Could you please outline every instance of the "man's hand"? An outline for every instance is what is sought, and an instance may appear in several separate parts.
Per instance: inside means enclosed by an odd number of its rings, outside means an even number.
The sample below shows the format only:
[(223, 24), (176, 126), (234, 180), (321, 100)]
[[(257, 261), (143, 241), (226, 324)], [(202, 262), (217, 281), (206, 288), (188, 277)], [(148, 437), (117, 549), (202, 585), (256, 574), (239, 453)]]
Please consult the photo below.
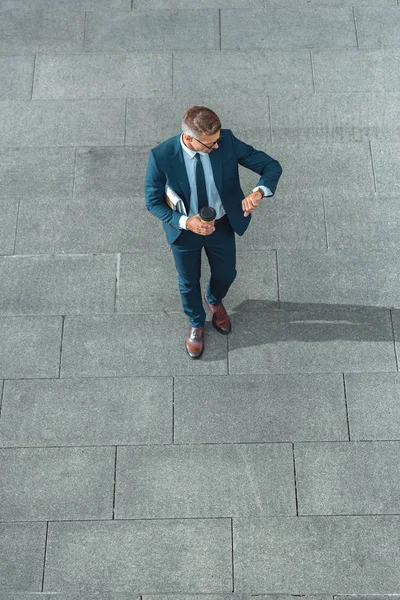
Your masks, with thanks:
[(256, 209), (264, 194), (260, 189), (245, 197), (242, 201), (242, 206), (244, 213), (245, 218)]
[(201, 222), (199, 214), (188, 218), (186, 222), (186, 229), (187, 229), (197, 234), (202, 235), (209, 235), (215, 231), (215, 226), (207, 224)]

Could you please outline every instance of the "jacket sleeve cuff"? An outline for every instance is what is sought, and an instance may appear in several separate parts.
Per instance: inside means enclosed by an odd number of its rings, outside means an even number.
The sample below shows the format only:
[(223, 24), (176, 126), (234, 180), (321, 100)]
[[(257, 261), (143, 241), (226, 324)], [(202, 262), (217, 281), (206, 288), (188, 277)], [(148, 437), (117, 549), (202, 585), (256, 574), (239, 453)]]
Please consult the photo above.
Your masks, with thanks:
[(273, 195), (271, 190), (267, 187), (262, 185), (259, 185), (252, 190), (254, 192), (258, 190), (258, 189), (262, 189), (263, 193), (264, 193), (264, 197), (271, 196)]

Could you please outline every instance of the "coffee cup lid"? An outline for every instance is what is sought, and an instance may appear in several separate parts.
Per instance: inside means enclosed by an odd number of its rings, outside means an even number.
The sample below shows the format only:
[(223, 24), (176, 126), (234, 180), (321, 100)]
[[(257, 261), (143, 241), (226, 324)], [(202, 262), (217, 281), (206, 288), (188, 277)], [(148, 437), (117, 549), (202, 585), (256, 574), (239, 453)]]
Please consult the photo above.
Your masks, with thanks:
[(201, 218), (206, 221), (210, 221), (214, 220), (216, 216), (216, 212), (214, 208), (209, 206), (201, 208), (200, 213), (199, 213)]

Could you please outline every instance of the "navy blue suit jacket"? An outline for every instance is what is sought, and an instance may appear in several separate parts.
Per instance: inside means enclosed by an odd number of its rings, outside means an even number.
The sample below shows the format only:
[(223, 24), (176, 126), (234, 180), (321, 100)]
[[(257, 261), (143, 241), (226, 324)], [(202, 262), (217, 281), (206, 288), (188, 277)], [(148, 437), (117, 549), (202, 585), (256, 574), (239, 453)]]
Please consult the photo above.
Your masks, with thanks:
[[(230, 129), (221, 129), (222, 137), (218, 144), (218, 148), (213, 150), (209, 154), (214, 180), (225, 211), (232, 227), (238, 235), (243, 235), (251, 220), (251, 214), (245, 217), (242, 207), (242, 201), (245, 196), (241, 188), (239, 179), (238, 164), (250, 169), (257, 173), (261, 176), (257, 185), (265, 185), (274, 195), (277, 184), (282, 172), (280, 163), (262, 151), (257, 151), (251, 146), (236, 138)], [(163, 142), (151, 150), (145, 180), (145, 200), (147, 209), (161, 220), (169, 243), (173, 243), (182, 231), (179, 227), (179, 221), (181, 213), (172, 210), (164, 201), (165, 188), (166, 184), (171, 188), (183, 199), (188, 215), (190, 203), (190, 188), (185, 166), (179, 134)]]

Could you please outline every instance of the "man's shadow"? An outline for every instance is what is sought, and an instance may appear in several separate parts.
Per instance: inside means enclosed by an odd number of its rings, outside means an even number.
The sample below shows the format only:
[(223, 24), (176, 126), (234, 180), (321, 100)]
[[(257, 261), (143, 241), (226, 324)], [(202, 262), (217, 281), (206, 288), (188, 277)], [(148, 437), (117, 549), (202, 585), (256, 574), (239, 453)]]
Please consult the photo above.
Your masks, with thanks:
[[(390, 358), (390, 371), (397, 370), (396, 339), (400, 341), (400, 310), (393, 307), (381, 307), (361, 305), (282, 302), (248, 299), (227, 308), (232, 324), (232, 332), (227, 336), (228, 340), (227, 346), (229, 352), (244, 348), (274, 345), (296, 341), (304, 343), (329, 342), (354, 342), (353, 349), (357, 351), (357, 343), (364, 344), (363, 352), (383, 354)], [(364, 342), (370, 342), (368, 351)], [(211, 328), (211, 322), (206, 324)], [(325, 351), (330, 347), (325, 345)], [(210, 321), (209, 314), (206, 321)]]

